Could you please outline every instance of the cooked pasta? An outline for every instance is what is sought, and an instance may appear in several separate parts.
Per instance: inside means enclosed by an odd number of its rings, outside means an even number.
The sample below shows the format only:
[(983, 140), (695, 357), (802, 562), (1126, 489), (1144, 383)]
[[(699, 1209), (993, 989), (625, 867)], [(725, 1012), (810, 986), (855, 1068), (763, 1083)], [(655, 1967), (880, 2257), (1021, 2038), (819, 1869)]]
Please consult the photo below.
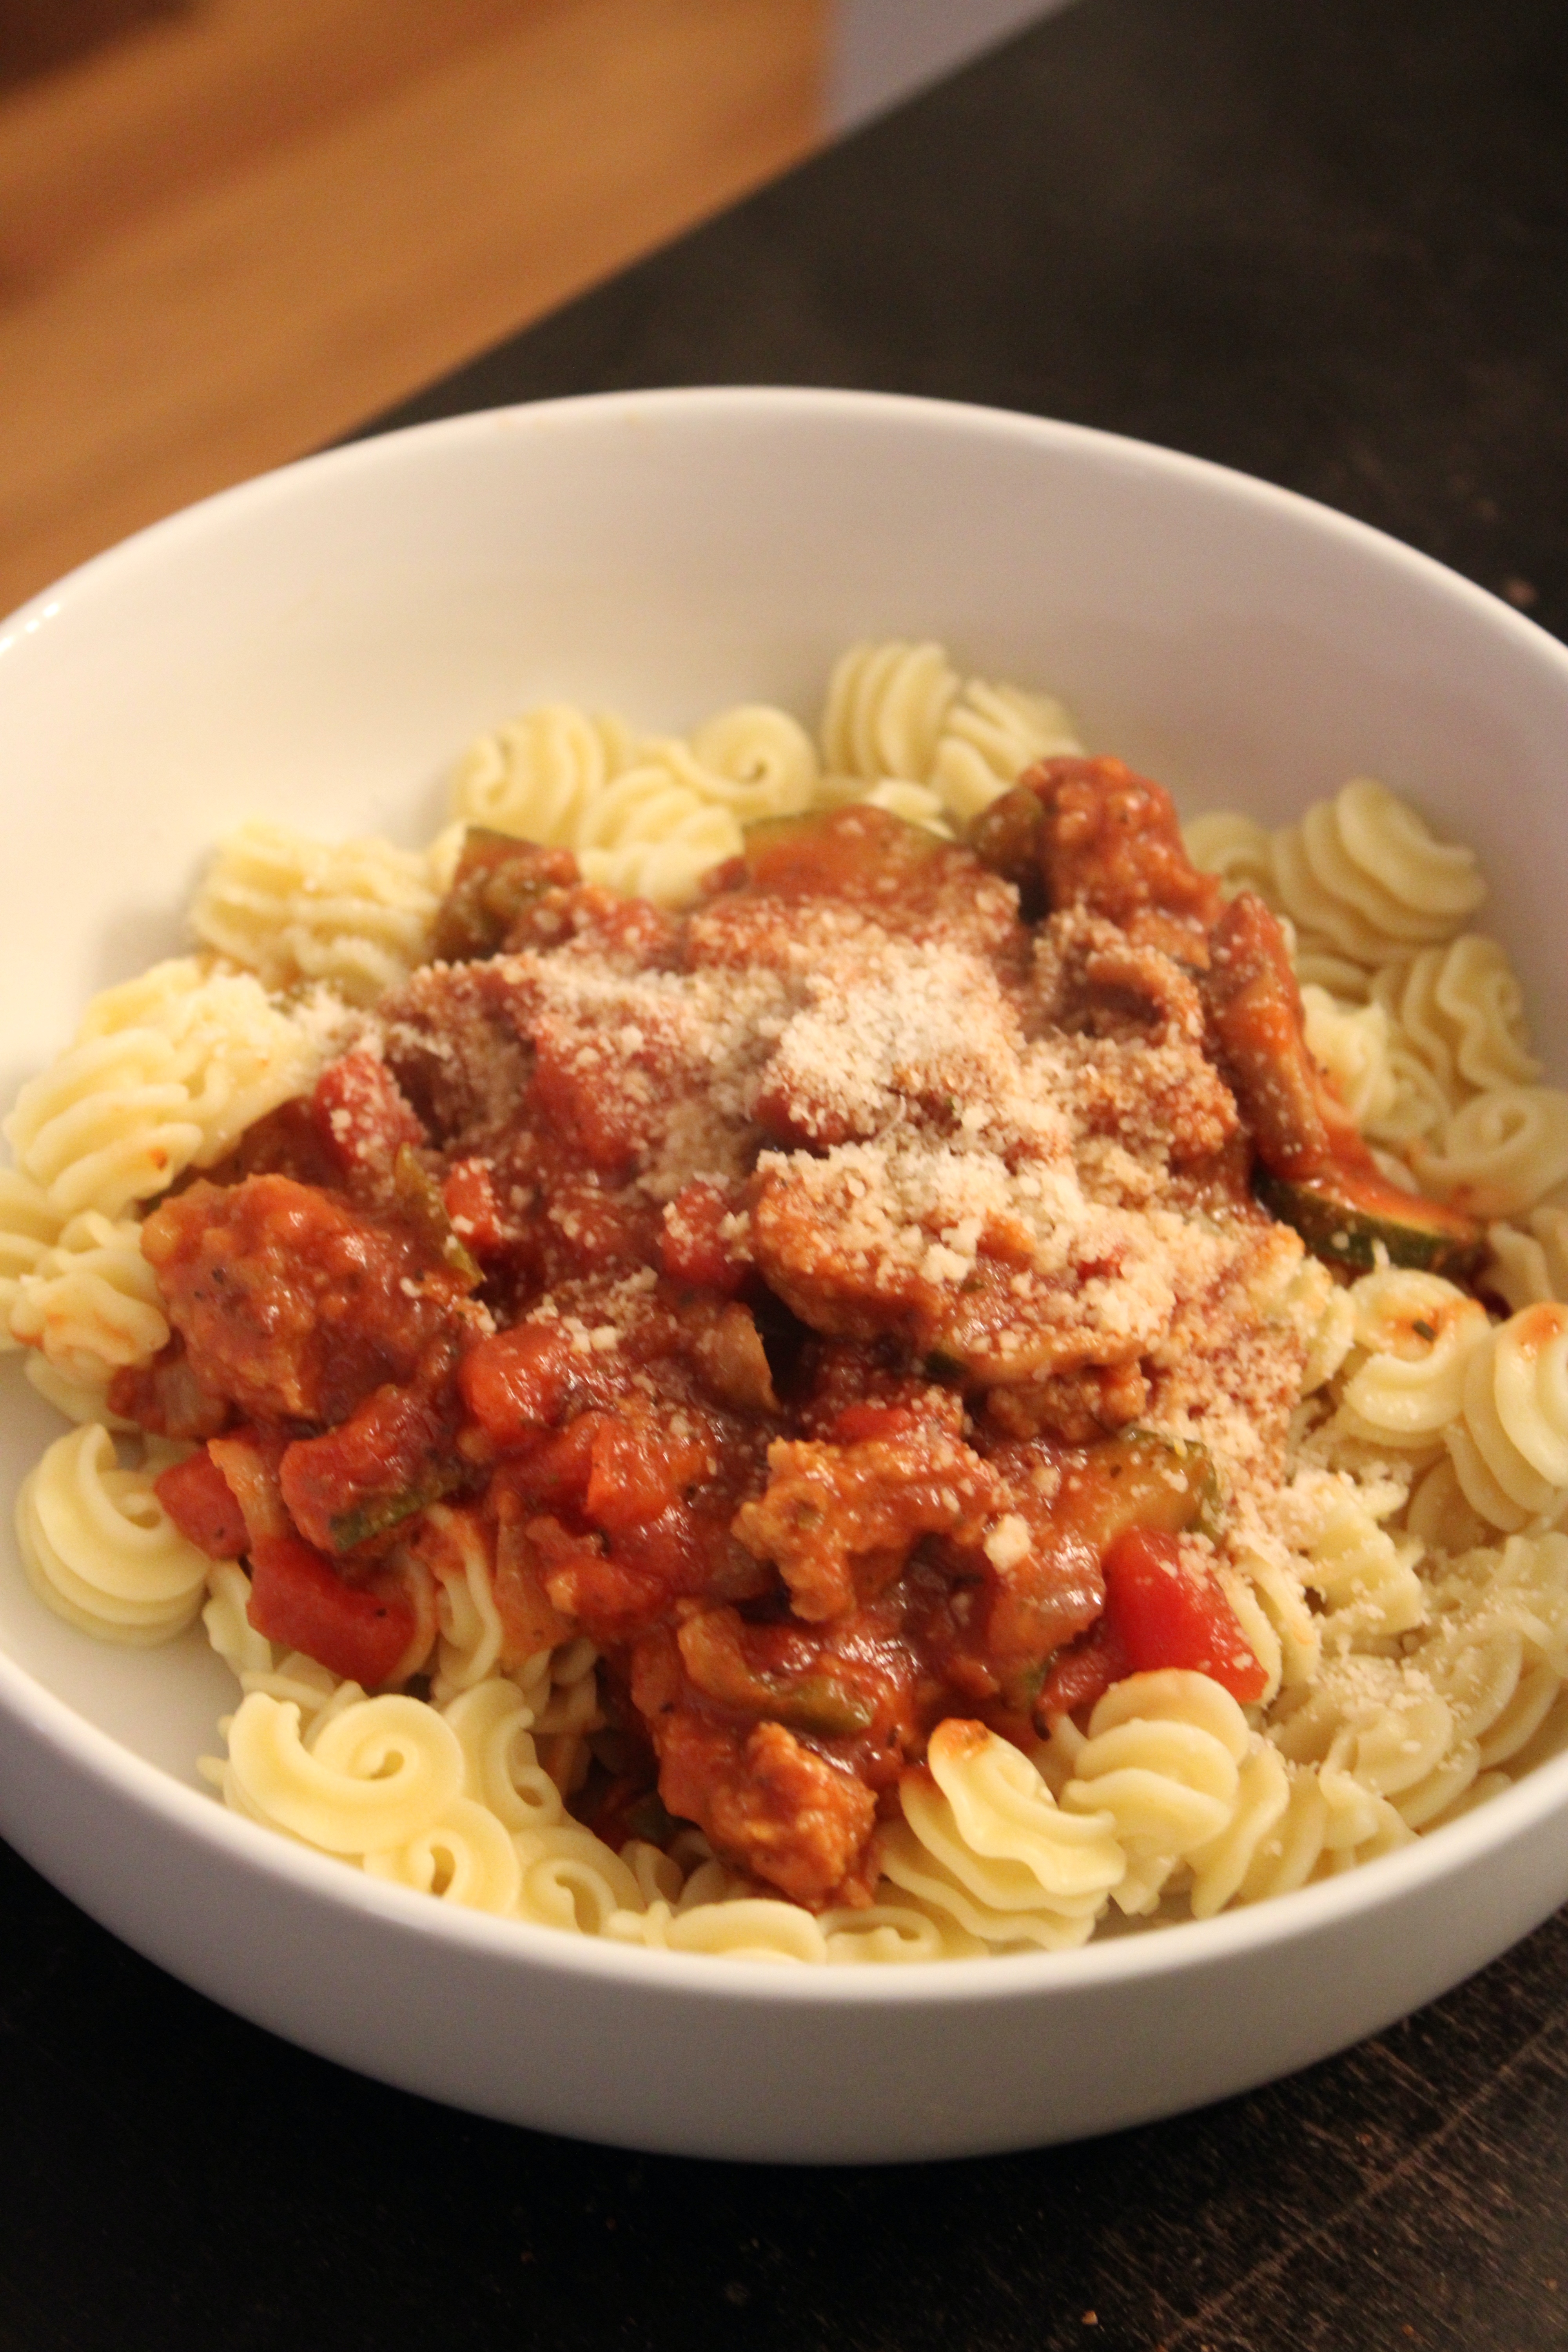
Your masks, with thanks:
[(940, 1725), (931, 1737), (925, 1771), (906, 1775), (900, 1790), (903, 1818), (885, 1831), (879, 1855), (885, 1878), (928, 1907), (948, 1915), (973, 1937), (998, 1945), (1031, 1943), (1051, 1949), (1066, 1949), (1087, 1941), (1108, 1897), (1126, 1875), (1126, 1860), (1110, 1811), (1098, 1804), (1064, 1811), (1039, 1773), (1017, 1749), (975, 1723), (954, 1720)]
[(110, 1433), (91, 1423), (54, 1441), (24, 1483), (16, 1507), (16, 1525), (22, 1558), (34, 1591), (58, 1616), (102, 1640), (138, 1647), (163, 1643), (193, 1622), (205, 1595), (208, 1560), (176, 1528), (153, 1490), (153, 1479), (170, 1457), (154, 1455), (141, 1468), (120, 1467)]
[(1509, 1085), (1479, 1092), (1450, 1116), (1433, 1144), (1416, 1143), (1410, 1152), (1411, 1164), (1422, 1188), (1439, 1199), (1456, 1199), (1481, 1217), (1505, 1219), (1529, 1210), (1568, 1176), (1568, 1091), (1549, 1087)]
[(1068, 713), (1058, 700), (971, 677), (949, 704), (926, 779), (949, 818), (961, 828), (1037, 761), (1049, 757), (1081, 755), (1084, 749)]
[(820, 731), (824, 762), (827, 772), (874, 781), (888, 778), (921, 783), (931, 772), (948, 716), (960, 689), (960, 677), (940, 644), (893, 641), (857, 643), (841, 655), (832, 673)]
[(355, 1698), (324, 1724), (318, 1720), (306, 1745), (299, 1706), (256, 1689), (244, 1697), (227, 1733), (229, 1798), (255, 1818), (274, 1822), (298, 1839), (328, 1852), (354, 1857), (405, 1846), (437, 1825), (460, 1793), (464, 1757), (457, 1737), (438, 1711), (416, 1699), (396, 1695)]
[(1360, 1279), (1347, 1292), (1353, 1318), (1354, 1353), (1342, 1383), (1340, 1425), (1350, 1434), (1399, 1449), (1434, 1447), (1460, 1412), (1467, 1363), (1471, 1350), (1485, 1340), (1489, 1325), (1480, 1304), (1443, 1277), (1407, 1268), (1387, 1267)]
[(18, 1170), (0, 1169), (0, 1352), (23, 1343), (10, 1329), (10, 1318), (16, 1306), (21, 1281), (35, 1271), (58, 1240), (65, 1219), (50, 1207), (45, 1189)]
[(1467, 1360), (1458, 1416), (1446, 1428), (1445, 1438), (1463, 1494), (1475, 1510), (1492, 1527), (1511, 1531), (1556, 1515), (1568, 1502), (1568, 1306), (1548, 1302), (1527, 1307), (1487, 1333)]
[(1496, 940), (1468, 932), (1443, 948), (1426, 949), (1406, 963), (1388, 965), (1373, 981), (1373, 997), (1397, 1024), (1450, 1097), (1459, 1087), (1483, 1091), (1503, 1086), (1533, 1084), (1542, 1075), (1542, 1064), (1529, 1048), (1522, 991), (1505, 951)]
[[(452, 824), (425, 853), (251, 824), (219, 846), (193, 914), (203, 950), (102, 993), (5, 1123), (17, 1167), (0, 1173), (0, 1345), (25, 1346), (31, 1382), (71, 1421), (24, 1484), (16, 1520), (27, 1577), (47, 1606), (102, 1640), (151, 1645), (201, 1622), (240, 1693), (207, 1775), (234, 1811), (391, 1884), (502, 1917), (658, 1950), (795, 1967), (903, 1965), (1082, 1945), (1103, 1922), (1211, 1916), (1363, 1864), (1482, 1801), (1568, 1738), (1568, 1094), (1542, 1084), (1506, 951), (1468, 927), (1486, 892), (1478, 864), (1380, 783), (1358, 778), (1284, 828), (1218, 814), (1184, 831), (1239, 926), (1248, 892), (1273, 908), (1300, 983), (1309, 1082), (1351, 1115), (1385, 1181), (1356, 1271), (1290, 1216), (1248, 1244), (1228, 1386), (1195, 1403), (1182, 1384), (1226, 1286), (1224, 1221), (1198, 1216), (1190, 1256), (1138, 1258), (1179, 1144), (1201, 1168), (1226, 1150), (1245, 1089), (1208, 1036), (1227, 1002), (1106, 917), (1038, 932), (1026, 1044), (985, 1023), (942, 924), (911, 949), (875, 895), (830, 925), (823, 971), (785, 925), (752, 956), (758, 909), (709, 871), (816, 836), (773, 818), (899, 833), (901, 857), (934, 860), (1037, 762), (1093, 772), (1059, 702), (965, 673), (934, 641), (852, 646), (832, 671), (818, 744), (789, 712), (742, 702), (672, 736), (551, 702), (474, 742), (452, 779)], [(382, 1270), (388, 1325), (444, 1282), (458, 1303), (391, 1377), (377, 1356), (366, 1412), (419, 1408), (389, 1515), (310, 1534), (328, 1577), (342, 1540), (357, 1629), (299, 1650), (299, 1617), (271, 1614), (257, 1521), (305, 1531), (312, 1487), (278, 1465), (350, 1429), (339, 1405), (277, 1413), (237, 1531), (226, 1474), (192, 1502), (186, 1453), (117, 1412), (192, 1342), (141, 1243), (247, 1134), (356, 1043), (388, 1103), (373, 1217), (414, 1221), (445, 1272)], [(904, 1769), (862, 1783), (844, 1745), (875, 1710), (831, 1646), (791, 1663), (898, 1549), (836, 1463), (902, 1444), (933, 1413), (924, 1472), (903, 1480), (929, 1575), (986, 1587), (993, 1622), (1029, 1625), (1026, 1570), (1065, 1496), (1108, 1454), (1152, 1510), (1100, 1547), (1121, 1615), (1091, 1685), (1072, 1631), (1004, 1705), (949, 1689), (943, 1718), (903, 1738)], [(570, 967), (506, 944), (493, 983), (427, 960), (444, 899), (470, 872), (471, 828), (576, 859), (573, 922), (615, 928), (605, 891), (703, 908), (702, 970), (746, 966), (736, 1005), (698, 1022), (665, 945), (683, 927), (645, 915), (648, 950), (574, 940)], [(541, 1021), (502, 1075), (546, 1107), (550, 1151), (581, 1151), (589, 1178), (538, 1207), (541, 1160), (498, 1156), (487, 1021), (605, 951), (603, 962)], [(1139, 1327), (1133, 1353), (1027, 1358), (1037, 1274), (1060, 1313), (1064, 1266)], [(537, 1459), (472, 1417), (450, 1462), (452, 1370), (510, 1340), (504, 1378), (549, 1439)], [(668, 1529), (718, 1480), (737, 1428), (757, 1439), (712, 1591)], [(1138, 1658), (1135, 1596), (1164, 1576), (1235, 1647)], [(637, 1114), (686, 1087), (677, 1173), (642, 1164), (606, 1107), (617, 1052)], [(761, 1283), (812, 1335), (815, 1420), (799, 1420), (751, 1305)], [(654, 1654), (624, 1632), (644, 1602), (622, 1543), (644, 1543), (681, 1595)], [(529, 1257), (475, 1298), (469, 1276), (529, 1221), (537, 1262), (566, 1267), (510, 1322), (508, 1286), (539, 1286)], [(1126, 1070), (1152, 1071), (1199, 1123), (1142, 1145)], [(654, 1686), (700, 1695), (668, 1779), (637, 1780), (663, 1730)], [(1093, 1016), (1056, 1024), (1041, 1009), (1077, 958), (1111, 971)], [(830, 1181), (844, 1184), (856, 1236), (814, 1324)], [(952, 1284), (949, 1318), (839, 1393), (854, 1365)], [(1423, 1201), (1492, 1221), (1480, 1255), (1422, 1227)], [(461, 1002), (454, 1032), (423, 1031), (425, 986)], [(858, 1863), (826, 1853), (852, 1780)], [(1094, 1145), (1052, 1160), (1069, 1096)], [(764, 1195), (800, 1160), (799, 1196), (771, 1227)], [(883, 1248), (897, 1313), (857, 1280)], [(665, 1378), (677, 1407), (627, 1466)], [(1283, 1398), (1274, 1465), (1249, 1425)], [(843, 1559), (819, 1549), (827, 1512), (851, 1528)], [(1390, 1263), (1388, 1235), (1415, 1221), (1414, 1263)], [(840, 966), (835, 940), (865, 929), (879, 943)], [(504, 869), (558, 889), (561, 860)], [(1022, 1458), (1034, 1484), (1003, 1492), (998, 1463)], [(895, 1152), (870, 1098), (897, 1104)], [(439, 1358), (441, 1410), (416, 1386)], [(581, 1599), (610, 1583), (605, 1628)]]
[(1115, 1685), (1094, 1706), (1085, 1738), (1064, 1722), (1053, 1737), (1066, 1750), (1072, 1775), (1060, 1793), (1064, 1811), (1108, 1822), (1126, 1858), (1125, 1874), (1112, 1891), (1118, 1906), (1131, 1915), (1153, 1911), (1176, 1867), (1220, 1836), (1234, 1818), (1239, 1793), (1239, 1768), (1252, 1742), (1245, 1713), (1227, 1691), (1202, 1673), (1170, 1669), (1133, 1675)]
[(1371, 1140), (1400, 1149), (1440, 1132), (1454, 1108), (1438, 1075), (1423, 1060), (1381, 1003), (1343, 1004), (1322, 988), (1308, 982), (1301, 989), (1308, 1043), (1318, 1063), (1328, 1071), (1362, 1132)]
[(9, 1325), (13, 1338), (37, 1348), (53, 1371), (68, 1382), (101, 1391), (114, 1370), (147, 1360), (167, 1343), (170, 1334), (153, 1268), (142, 1255), (138, 1223), (89, 1212), (73, 1218), (31, 1273), (20, 1279)]
[(225, 1156), (252, 1122), (312, 1083), (331, 1024), (289, 1014), (274, 1004), (248, 974), (208, 972), (193, 958), (161, 964), (141, 979), (104, 992), (91, 1002), (73, 1044), (46, 1073), (24, 1086), (4, 1129), (24, 1173), (45, 1191), (50, 1209), (63, 1219), (89, 1211), (112, 1218), (164, 1189), (190, 1166), (209, 1166)]
[(1275, 891), (1271, 834), (1259, 821), (1239, 812), (1215, 812), (1198, 816), (1184, 825), (1182, 833), (1188, 856), (1195, 866), (1217, 877), (1227, 898), (1244, 889), (1256, 891), (1273, 903)]
[(1502, 1222), (1493, 1223), (1487, 1234), (1492, 1258), (1487, 1273), (1487, 1286), (1516, 1311), (1530, 1305), (1568, 1297), (1568, 1210), (1547, 1204), (1529, 1213), (1524, 1230)]
[(439, 895), (427, 856), (372, 837), (329, 845), (280, 824), (257, 820), (243, 824), (221, 843), (199, 889), (192, 912), (192, 926), (204, 943), (256, 975), (270, 990), (307, 982), (324, 982), (349, 1003), (367, 1003), (400, 980), (426, 953)]
[(1357, 779), (1343, 786), (1332, 801), (1315, 803), (1298, 825), (1283, 827), (1272, 838), (1274, 875), (1280, 905), (1296, 924), (1302, 941), (1319, 940), (1354, 961), (1379, 965), (1401, 951), (1451, 939), (1483, 900), (1487, 889), (1471, 850), (1438, 841), (1414, 810), (1374, 779)]

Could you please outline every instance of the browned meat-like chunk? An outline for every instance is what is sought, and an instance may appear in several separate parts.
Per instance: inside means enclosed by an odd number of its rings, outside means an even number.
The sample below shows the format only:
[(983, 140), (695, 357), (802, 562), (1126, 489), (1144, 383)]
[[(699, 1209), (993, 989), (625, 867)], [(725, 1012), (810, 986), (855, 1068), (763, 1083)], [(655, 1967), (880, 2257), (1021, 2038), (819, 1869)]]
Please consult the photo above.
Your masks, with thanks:
[(447, 1322), (464, 1285), (395, 1222), (363, 1216), (330, 1194), (273, 1174), (221, 1189), (200, 1181), (157, 1209), (142, 1227), (142, 1248), (157, 1275), (171, 1322), (184, 1339), (193, 1372), (205, 1389), (230, 1399), (245, 1416), (269, 1422), (339, 1423), (373, 1388), (411, 1378), (425, 1349)]
[(999, 1485), (985, 1465), (966, 1446), (926, 1426), (900, 1435), (845, 1445), (780, 1440), (769, 1447), (769, 1482), (763, 1496), (742, 1506), (732, 1531), (753, 1555), (774, 1562), (788, 1587), (795, 1616), (816, 1622), (846, 1612), (858, 1603), (857, 1580), (874, 1590), (897, 1574), (919, 1536), (972, 1531), (997, 1505)]
[(1115, 759), (1055, 759), (1043, 762), (1024, 780), (1040, 799), (1044, 815), (1039, 854), (1051, 908), (1081, 907), (1106, 918), (1141, 945), (1152, 945), (1203, 968), (1205, 934), (1221, 911), (1219, 884), (1193, 867), (1184, 847), (1174, 807), (1163, 787), (1134, 773)]
[(778, 1722), (761, 1721), (747, 1731), (679, 1712), (649, 1717), (649, 1726), (660, 1763), (659, 1793), (671, 1814), (698, 1822), (720, 1853), (800, 1904), (818, 1908), (833, 1898), (867, 1900), (855, 1878), (875, 1821), (875, 1795), (852, 1771), (826, 1759)]
[(1245, 891), (1227, 907), (1214, 929), (1205, 991), (1221, 1062), (1265, 1166), (1281, 1176), (1299, 1178), (1321, 1172), (1335, 1161), (1359, 1166), (1369, 1158), (1352, 1118), (1309, 1051), (1300, 991), (1279, 924), (1261, 898)]
[(479, 826), (467, 827), (459, 864), (435, 920), (432, 946), (434, 957), (444, 963), (487, 958), (509, 943), (530, 944), (561, 936), (565, 895), (580, 879), (576, 861), (569, 850), (546, 847)]
[(532, 1057), (497, 996), (486, 963), (425, 968), (382, 1001), (378, 1010), (384, 1034), (386, 1061), (414, 1109), (437, 1143), (457, 1151), (476, 1148), (494, 1136), (514, 1116), (531, 1072)]
[[(974, 855), (876, 807), (857, 804), (837, 811), (773, 820), (750, 828), (745, 856), (748, 888), (762, 895), (771, 908), (795, 908), (824, 899), (859, 912), (893, 937), (943, 940), (978, 954), (1002, 954), (1016, 947), (1019, 934), (1016, 894), (982, 867)], [(697, 919), (701, 938), (710, 944), (721, 939), (728, 919), (722, 897)], [(709, 945), (700, 960), (726, 961)]]

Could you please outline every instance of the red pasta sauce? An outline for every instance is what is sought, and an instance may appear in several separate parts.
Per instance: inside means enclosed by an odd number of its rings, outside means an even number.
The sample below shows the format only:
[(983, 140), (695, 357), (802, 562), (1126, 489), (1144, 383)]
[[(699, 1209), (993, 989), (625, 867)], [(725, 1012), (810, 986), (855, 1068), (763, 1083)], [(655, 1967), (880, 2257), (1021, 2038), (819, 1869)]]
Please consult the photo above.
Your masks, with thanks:
[(1298, 1173), (1361, 1150), (1304, 1047), (1292, 982), (1258, 901), (1239, 919), (1186, 860), (1166, 796), (1111, 761), (1060, 761), (1038, 769), (958, 846), (867, 808), (760, 827), (682, 919), (583, 885), (566, 854), (474, 834), (436, 933), (440, 960), (413, 974), (304, 1099), (258, 1122), (230, 1161), (166, 1198), (143, 1228), (174, 1338), (154, 1364), (119, 1377), (116, 1408), (203, 1449), (159, 1481), (176, 1524), (211, 1555), (249, 1559), (253, 1624), (374, 1690), (419, 1676), (432, 1647), (431, 1580), (458, 1538), (484, 1563), (504, 1628), (503, 1667), (581, 1633), (598, 1645), (606, 1721), (574, 1808), (610, 1841), (687, 1821), (763, 1887), (812, 1906), (870, 1899), (877, 1828), (939, 1720), (963, 1716), (1025, 1744), (1129, 1670), (1193, 1665), (1247, 1701), (1265, 1685), (1215, 1567), (1232, 1467), (1201, 1433), (1251, 1426), (1258, 1475), (1279, 1462), (1300, 1356), (1261, 1341), (1246, 1284), (1279, 1234), (1250, 1190), (1255, 1133)]

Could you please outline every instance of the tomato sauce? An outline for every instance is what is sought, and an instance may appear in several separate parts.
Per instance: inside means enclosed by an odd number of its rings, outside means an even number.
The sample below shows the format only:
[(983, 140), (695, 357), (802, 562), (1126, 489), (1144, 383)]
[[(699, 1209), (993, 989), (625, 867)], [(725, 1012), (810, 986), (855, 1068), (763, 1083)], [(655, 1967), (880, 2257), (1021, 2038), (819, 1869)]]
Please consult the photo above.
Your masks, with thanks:
[[(1040, 1228), (984, 1202), (962, 1153), (988, 1119), (987, 1181), (1023, 1183), (1055, 1145), (1045, 1109), (1018, 1125), (1003, 1076), (942, 1076), (977, 1046), (932, 1003), (918, 1084), (872, 1017), (932, 957), (973, 974), (1020, 1069), (1047, 1023), (1040, 953), (1006, 868), (1024, 838), (1037, 899), (1117, 926), (1135, 961), (1057, 1024), (1103, 1094), (1138, 971), (1168, 972), (1167, 1004), (1133, 1007), (1151, 1034), (1205, 962), (1218, 896), (1185, 862), (1165, 796), (1111, 762), (1052, 761), (1003, 856), (986, 859), (866, 809), (762, 827), (684, 922), (582, 886), (567, 855), (477, 835), (437, 927), (444, 956), (380, 1006), (376, 1033), (323, 1072), (312, 1097), (263, 1121), (226, 1166), (165, 1200), (143, 1228), (175, 1338), (158, 1366), (121, 1379), (115, 1400), (148, 1425), (210, 1441), (159, 1486), (175, 1521), (215, 1556), (249, 1556), (255, 1625), (374, 1689), (419, 1669), (420, 1580), (457, 1525), (483, 1549), (505, 1633), (504, 1664), (584, 1633), (598, 1645), (614, 1739), (575, 1803), (615, 1836), (658, 1801), (763, 1885), (809, 1906), (869, 1899), (876, 1825), (937, 1722), (956, 1713), (1023, 1740), (1131, 1664), (1198, 1664), (1245, 1698), (1262, 1685), (1219, 1583), (1202, 1570), (1203, 1453), (1133, 1427), (1154, 1375), (1144, 1340), (1066, 1318), (1090, 1286), (1142, 1280), (1125, 1248), (1033, 1281)], [(909, 1244), (910, 1210), (879, 1257), (811, 1188), (839, 1151), (905, 1152), (977, 1204)], [(1160, 1160), (1245, 1236), (1256, 1223), (1225, 1083), (1194, 1058), (1207, 1087), (1169, 1085)], [(865, 1068), (841, 1073), (825, 1046), (770, 1064), (778, 997), (825, 948), (865, 956)], [(864, 1223), (881, 1212), (872, 1186), (850, 1203)], [(749, 1071), (744, 1101), (715, 1071)]]

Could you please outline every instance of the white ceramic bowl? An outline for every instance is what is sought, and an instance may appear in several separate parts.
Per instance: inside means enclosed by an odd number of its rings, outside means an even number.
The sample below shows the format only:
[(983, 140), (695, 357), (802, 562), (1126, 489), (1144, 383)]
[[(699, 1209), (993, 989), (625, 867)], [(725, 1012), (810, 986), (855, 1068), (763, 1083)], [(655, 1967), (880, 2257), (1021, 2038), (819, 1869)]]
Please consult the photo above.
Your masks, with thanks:
[[(934, 635), (976, 667), (1060, 692), (1092, 741), (1172, 783), (1189, 806), (1239, 804), (1278, 819), (1359, 770), (1379, 773), (1482, 851), (1543, 1037), (1562, 1035), (1568, 1002), (1560, 932), (1568, 887), (1568, 653), (1513, 612), (1392, 541), (1286, 494), (1193, 460), (1064, 425), (915, 401), (806, 392), (715, 391), (591, 399), (460, 419), (315, 458), (182, 514), (89, 565), (0, 630), (0, 767), (10, 848), (0, 881), (0, 1092), (63, 1043), (88, 992), (179, 946), (181, 908), (213, 836), (258, 811), (327, 833), (379, 828), (414, 843), (436, 828), (443, 766), (473, 732), (539, 698), (578, 698), (677, 727), (731, 699), (774, 698), (809, 713), (833, 653), (858, 635)], [(163, 1653), (99, 1648), (35, 1603), (7, 1538), (0, 1567), (0, 1828), (47, 1876), (118, 1935), (218, 2001), (335, 2060), (440, 2099), (550, 2129), (664, 2151), (775, 2159), (932, 2158), (1095, 2133), (1231, 2094), (1341, 2048), (1435, 1996), (1507, 1947), (1568, 1895), (1568, 1757), (1418, 1844), (1355, 1873), (1235, 1916), (1056, 1955), (888, 1969), (790, 1970), (624, 1949), (493, 1920), (374, 1882), (222, 1811), (193, 1770), (234, 1688), (196, 1631)], [(9, 1492), (56, 1426), (10, 1361), (1, 1456)]]

